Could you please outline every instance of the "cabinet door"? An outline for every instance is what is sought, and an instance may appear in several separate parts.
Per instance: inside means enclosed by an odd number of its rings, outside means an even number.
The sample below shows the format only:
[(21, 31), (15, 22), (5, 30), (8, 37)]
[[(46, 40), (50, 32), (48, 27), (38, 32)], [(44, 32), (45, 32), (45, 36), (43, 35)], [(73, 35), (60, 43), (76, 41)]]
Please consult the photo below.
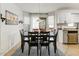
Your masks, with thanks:
[(59, 13), (58, 15), (57, 13), (57, 17), (58, 23), (64, 23), (66, 19), (66, 14), (62, 13)]
[(79, 13), (72, 13), (71, 16), (72, 20), (71, 18), (72, 22), (76, 22), (79, 23)]
[(77, 33), (71, 33), (69, 34), (68, 35), (68, 43), (77, 43), (78, 42), (77, 39), (78, 41), (78, 37)]

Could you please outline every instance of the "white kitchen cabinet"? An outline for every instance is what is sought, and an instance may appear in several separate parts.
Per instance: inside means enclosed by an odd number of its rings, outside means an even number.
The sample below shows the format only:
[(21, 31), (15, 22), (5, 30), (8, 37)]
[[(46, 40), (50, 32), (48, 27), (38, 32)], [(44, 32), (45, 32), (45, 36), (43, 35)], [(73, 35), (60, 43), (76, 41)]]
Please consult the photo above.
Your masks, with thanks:
[(56, 12), (56, 15), (57, 23), (65, 23), (63, 22), (72, 23), (73, 21), (73, 23), (77, 22), (78, 24), (79, 20), (79, 12), (76, 12), (76, 9), (75, 11), (73, 10), (62, 10), (64, 11), (60, 11)]
[(79, 20), (79, 13), (72, 13), (71, 16), (73, 22), (77, 22), (78, 24)]
[(60, 13), (56, 14), (57, 19), (56, 17), (57, 20), (57, 23), (64, 23), (66, 21), (66, 17), (67, 17), (65, 13)]

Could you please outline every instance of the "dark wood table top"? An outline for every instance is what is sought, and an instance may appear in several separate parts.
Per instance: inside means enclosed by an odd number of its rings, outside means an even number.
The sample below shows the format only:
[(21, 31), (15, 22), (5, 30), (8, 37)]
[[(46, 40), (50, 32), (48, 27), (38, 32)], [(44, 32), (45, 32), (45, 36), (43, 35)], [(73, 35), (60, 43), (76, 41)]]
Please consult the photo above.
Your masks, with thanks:
[[(50, 35), (49, 37), (56, 37), (54, 35)], [(25, 37), (30, 37), (27, 35), (22, 35)], [(38, 37), (40, 37), (39, 35)]]
[[(51, 35), (48, 37), (52, 38), (56, 36), (55, 35)], [(24, 37), (28, 38), (29, 36), (28, 35), (24, 35)], [(50, 42), (53, 42), (55, 40), (50, 40)], [(25, 40), (25, 42), (28, 42), (28, 40)], [(38, 37), (40, 37), (39, 35)]]

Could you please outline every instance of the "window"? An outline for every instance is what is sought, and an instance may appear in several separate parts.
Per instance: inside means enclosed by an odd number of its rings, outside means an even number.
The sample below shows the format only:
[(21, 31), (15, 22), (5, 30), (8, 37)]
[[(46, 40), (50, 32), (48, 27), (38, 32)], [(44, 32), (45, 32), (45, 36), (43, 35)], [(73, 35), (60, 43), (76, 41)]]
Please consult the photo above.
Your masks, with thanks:
[(32, 19), (32, 29), (39, 29), (39, 20), (38, 22), (39, 18), (40, 17), (33, 16)]
[(48, 16), (48, 24), (49, 28), (52, 27), (53, 29), (54, 25), (54, 16)]

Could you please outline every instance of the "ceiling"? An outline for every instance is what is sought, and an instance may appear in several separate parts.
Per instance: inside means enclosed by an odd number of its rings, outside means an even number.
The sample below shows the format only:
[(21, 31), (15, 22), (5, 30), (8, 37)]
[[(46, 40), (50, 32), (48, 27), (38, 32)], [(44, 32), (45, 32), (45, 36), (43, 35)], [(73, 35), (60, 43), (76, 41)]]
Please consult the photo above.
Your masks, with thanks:
[(16, 3), (16, 5), (24, 11), (32, 13), (46, 13), (50, 12), (61, 9), (79, 9), (78, 5), (79, 7), (79, 3)]

